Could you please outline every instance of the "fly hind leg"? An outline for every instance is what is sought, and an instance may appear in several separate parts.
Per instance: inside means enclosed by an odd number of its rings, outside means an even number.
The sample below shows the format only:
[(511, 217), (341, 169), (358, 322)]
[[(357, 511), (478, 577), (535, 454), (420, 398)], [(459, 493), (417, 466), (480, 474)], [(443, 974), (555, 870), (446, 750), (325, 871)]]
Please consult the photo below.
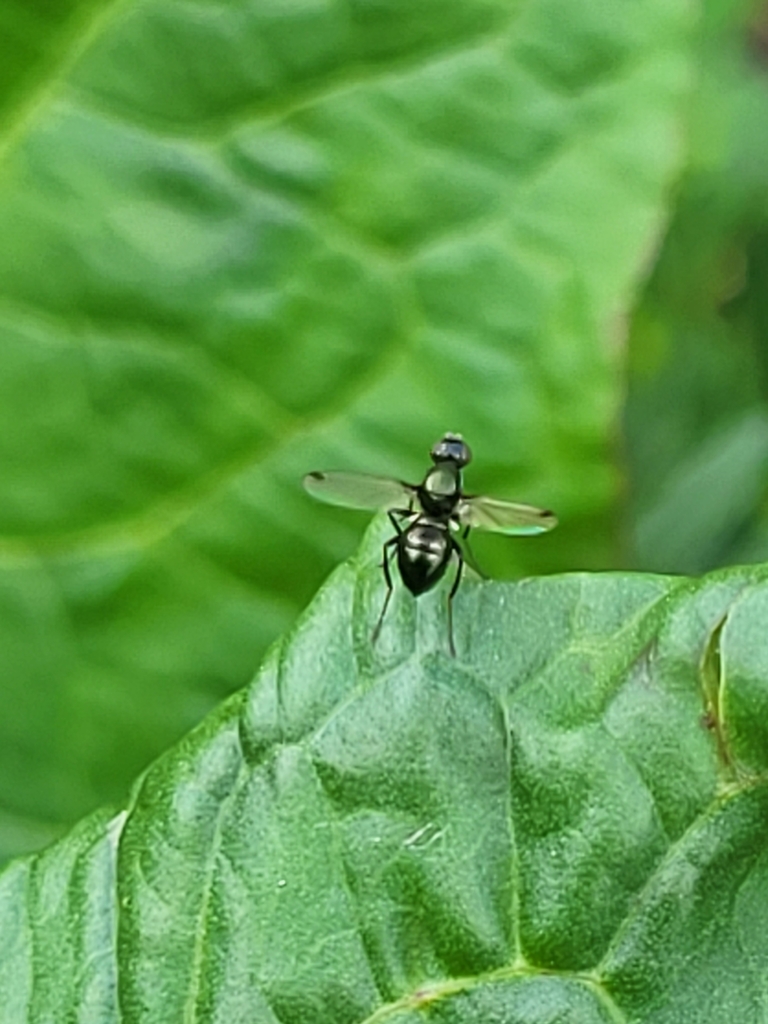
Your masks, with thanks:
[[(372, 635), (372, 644), (376, 643), (379, 635), (393, 591), (393, 583), (389, 563), (391, 552), (391, 548), (398, 543), (402, 531), (399, 526), (392, 520), (398, 532), (397, 536), (393, 537), (383, 545), (383, 557), (382, 566), (384, 573), (387, 589), (383, 605), (378, 619)], [(390, 520), (393, 516), (390, 512)]]
[(414, 516), (410, 510), (398, 509), (391, 509), (387, 513), (391, 523), (396, 532), (396, 536), (392, 538), (383, 545), (383, 556), (381, 565), (384, 573), (387, 589), (382, 609), (372, 635), (372, 644), (376, 644), (393, 591), (393, 583), (389, 563), (392, 547), (397, 545), (404, 531), (401, 524), (401, 520)]
[(461, 546), (456, 541), (452, 539), (452, 547), (458, 559), (458, 564), (455, 578), (448, 596), (447, 605), (448, 623), (449, 648), (451, 656), (455, 657), (456, 655), (453, 632), (453, 600), (460, 584), (464, 562), (464, 558)]

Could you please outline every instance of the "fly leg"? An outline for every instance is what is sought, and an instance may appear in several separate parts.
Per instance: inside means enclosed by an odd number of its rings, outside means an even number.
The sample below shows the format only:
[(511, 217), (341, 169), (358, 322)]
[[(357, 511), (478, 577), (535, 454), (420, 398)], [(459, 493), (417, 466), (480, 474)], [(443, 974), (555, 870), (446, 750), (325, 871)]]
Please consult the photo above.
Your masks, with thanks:
[(454, 581), (448, 596), (447, 605), (448, 619), (449, 648), (451, 656), (455, 657), (456, 653), (453, 635), (453, 612), (452, 607), (453, 599), (458, 589), (461, 579), (464, 562), (464, 556), (460, 545), (451, 537), (452, 546), (458, 560), (458, 565)]
[(393, 584), (389, 565), (389, 561), (391, 553), (391, 548), (398, 543), (402, 532), (399, 525), (392, 518), (392, 513), (390, 513), (390, 518), (398, 531), (397, 535), (386, 542), (383, 546), (383, 557), (382, 566), (384, 573), (387, 589), (383, 605), (378, 619), (372, 635), (372, 644), (376, 644), (393, 591)]
[(406, 518), (412, 518), (414, 514), (410, 510), (394, 509), (387, 512), (391, 523), (396, 532), (396, 536), (392, 538), (383, 545), (383, 557), (381, 565), (383, 569), (387, 588), (383, 606), (378, 620), (372, 635), (372, 644), (376, 644), (393, 591), (393, 584), (389, 564), (391, 553), (390, 548), (397, 545), (404, 531), (400, 521)]

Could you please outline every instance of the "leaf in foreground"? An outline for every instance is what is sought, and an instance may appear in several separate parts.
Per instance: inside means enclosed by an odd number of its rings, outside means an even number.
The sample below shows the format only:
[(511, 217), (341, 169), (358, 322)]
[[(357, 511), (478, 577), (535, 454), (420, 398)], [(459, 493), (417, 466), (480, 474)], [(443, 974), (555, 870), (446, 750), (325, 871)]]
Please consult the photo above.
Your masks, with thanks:
[(693, 580), (622, 574), (561, 576), (509, 584), (467, 582), (456, 600), (457, 659), (446, 654), (445, 590), (414, 600), (400, 587), (376, 648), (369, 641), (383, 594), (376, 525), (357, 560), (337, 570), (292, 634), (273, 650), (254, 682), (145, 773), (126, 812), (96, 814), (46, 852), (11, 865), (0, 878), (0, 1021), (215, 1021), (284, 1024), (534, 1022), (747, 1022), (764, 1020), (768, 987), (768, 852), (768, 715), (768, 571), (751, 566)]

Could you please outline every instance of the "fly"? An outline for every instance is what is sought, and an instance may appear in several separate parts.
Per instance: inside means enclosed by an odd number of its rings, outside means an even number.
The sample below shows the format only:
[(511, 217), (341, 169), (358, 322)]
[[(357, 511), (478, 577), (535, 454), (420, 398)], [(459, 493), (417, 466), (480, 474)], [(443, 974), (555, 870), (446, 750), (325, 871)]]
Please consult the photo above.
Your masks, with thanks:
[(430, 455), (433, 464), (420, 484), (410, 484), (393, 478), (346, 472), (311, 472), (304, 477), (304, 488), (314, 497), (329, 504), (360, 509), (386, 511), (396, 534), (383, 544), (383, 570), (388, 590), (372, 638), (376, 643), (393, 591), (390, 561), (394, 553), (402, 582), (415, 597), (433, 588), (443, 577), (454, 556), (457, 562), (456, 574), (447, 600), (449, 647), (455, 657), (452, 614), (452, 603), (460, 582), (465, 561), (477, 570), (468, 542), (470, 529), (480, 529), (512, 535), (533, 535), (550, 530), (558, 524), (553, 512), (531, 506), (483, 496), (465, 495), (462, 488), (462, 471), (472, 458), (471, 450), (460, 434), (447, 433), (431, 448)]

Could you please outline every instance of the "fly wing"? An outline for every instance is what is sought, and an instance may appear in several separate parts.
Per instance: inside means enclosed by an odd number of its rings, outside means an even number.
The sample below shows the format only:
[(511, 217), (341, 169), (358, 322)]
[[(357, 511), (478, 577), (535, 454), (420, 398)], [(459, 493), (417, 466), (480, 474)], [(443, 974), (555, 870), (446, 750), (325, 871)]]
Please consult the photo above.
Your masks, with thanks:
[(348, 472), (311, 472), (304, 477), (303, 484), (308, 493), (315, 498), (326, 503), (350, 508), (372, 510), (383, 510), (395, 508), (411, 508), (415, 500), (416, 492), (414, 487), (393, 478)]
[(533, 535), (547, 531), (555, 527), (558, 521), (553, 512), (528, 505), (481, 496), (463, 497), (458, 505), (457, 512), (459, 521), (463, 526), (512, 535)]

